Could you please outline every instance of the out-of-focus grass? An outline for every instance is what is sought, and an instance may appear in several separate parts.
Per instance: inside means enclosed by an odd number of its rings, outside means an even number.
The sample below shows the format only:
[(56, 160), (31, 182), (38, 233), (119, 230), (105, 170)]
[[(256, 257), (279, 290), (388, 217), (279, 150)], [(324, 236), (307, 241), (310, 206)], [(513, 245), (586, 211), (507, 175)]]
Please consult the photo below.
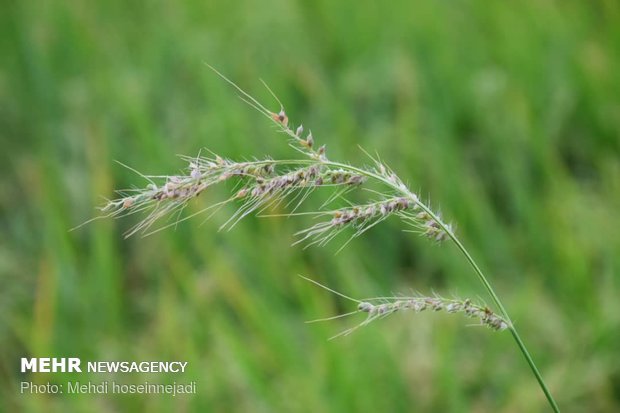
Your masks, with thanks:
[[(72, 233), (67, 230), (92, 216), (94, 206), (115, 189), (144, 184), (138, 176), (112, 162), (115, 158), (148, 174), (172, 173), (185, 165), (174, 154), (196, 154), (202, 146), (232, 158), (291, 154), (281, 138), (202, 63), (209, 62), (263, 99), (269, 98), (257, 80), (263, 77), (286, 103), (291, 119), (311, 127), (317, 139), (327, 143), (334, 159), (366, 163), (357, 145), (376, 152), (459, 226), (457, 230), (497, 286), (558, 401), (569, 411), (612, 411), (620, 408), (620, 286), (620, 218), (620, 12), (616, 2), (530, 1), (511, 4), (476, 1), (434, 2), (263, 1), (259, 2), (12, 2), (0, 14), (0, 120), (1, 150), (0, 330), (2, 401), (7, 411), (259, 411), (543, 411), (546, 402), (508, 335), (465, 326), (468, 320), (437, 314), (401, 314), (362, 329), (353, 336), (331, 342), (325, 339), (356, 320), (305, 326), (304, 320), (348, 310), (349, 304), (294, 277), (299, 272), (352, 295), (365, 296), (417, 290), (475, 296), (482, 293), (472, 273), (452, 246), (438, 247), (399, 231), (396, 221), (376, 228), (334, 257), (333, 249), (291, 249), (292, 234), (309, 222), (303, 219), (248, 219), (226, 234), (216, 230), (232, 211), (228, 209), (202, 225), (200, 217), (147, 238), (121, 239), (136, 218), (97, 222)], [(22, 356), (78, 356), (86, 360), (188, 360), (190, 371), (177, 380), (197, 380), (198, 393), (195, 397), (27, 396), (18, 394), (18, 358)], [(172, 376), (140, 377), (67, 374), (25, 377), (36, 381), (175, 380)], [(196, 201), (194, 211), (224, 196), (213, 192)]]

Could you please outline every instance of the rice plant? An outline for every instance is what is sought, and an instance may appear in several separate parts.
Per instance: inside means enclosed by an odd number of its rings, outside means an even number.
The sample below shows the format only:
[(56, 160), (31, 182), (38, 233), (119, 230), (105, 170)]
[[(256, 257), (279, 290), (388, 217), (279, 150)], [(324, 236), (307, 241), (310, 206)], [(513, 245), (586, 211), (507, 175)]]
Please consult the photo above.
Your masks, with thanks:
[[(101, 209), (102, 215), (96, 218), (118, 217), (142, 212), (147, 216), (126, 233), (126, 237), (139, 233), (147, 235), (171, 226), (201, 213), (212, 213), (227, 204), (238, 204), (236, 211), (221, 227), (230, 229), (247, 215), (263, 213), (281, 205), (289, 208), (288, 216), (310, 214), (319, 219), (317, 223), (298, 232), (296, 244), (324, 246), (347, 229), (354, 229), (350, 241), (391, 216), (399, 217), (410, 231), (421, 235), (436, 243), (451, 242), (459, 249), (490, 297), (497, 311), (466, 299), (421, 295), (354, 299), (311, 280), (306, 279), (358, 305), (352, 312), (314, 321), (323, 321), (361, 313), (367, 314), (367, 318), (359, 324), (335, 336), (347, 335), (373, 321), (399, 311), (445, 311), (449, 313), (462, 313), (494, 331), (508, 330), (526, 360), (553, 410), (559, 412), (558, 407), (504, 306), (478, 265), (457, 237), (452, 226), (425, 202), (392, 170), (377, 156), (369, 156), (371, 164), (367, 166), (356, 166), (329, 158), (326, 146), (317, 144), (312, 133), (299, 124), (294, 126), (276, 95), (264, 84), (280, 107), (274, 111), (269, 109), (214, 68), (208, 66), (239, 93), (239, 97), (261, 114), (288, 138), (289, 144), (298, 154), (291, 159), (258, 159), (238, 161), (215, 154), (183, 158), (188, 164), (185, 174), (152, 176), (140, 174), (149, 184), (143, 188), (119, 191), (119, 198), (107, 202)], [(233, 180), (235, 188), (229, 197), (198, 212), (181, 218), (181, 213), (191, 200), (212, 186)], [(296, 212), (313, 192), (319, 190), (331, 190), (330, 195), (318, 211)], [(346, 194), (366, 188), (375, 198), (365, 203), (350, 201)], [(173, 217), (172, 222), (156, 227), (163, 217)], [(336, 208), (330, 206), (336, 201), (347, 201), (347, 206)]]

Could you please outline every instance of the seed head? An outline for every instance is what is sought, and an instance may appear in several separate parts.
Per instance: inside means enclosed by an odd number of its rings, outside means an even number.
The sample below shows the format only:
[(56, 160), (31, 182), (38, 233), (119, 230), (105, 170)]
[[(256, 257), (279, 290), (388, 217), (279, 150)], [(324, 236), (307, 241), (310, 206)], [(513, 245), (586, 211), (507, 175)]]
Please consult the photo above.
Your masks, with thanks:
[(348, 330), (345, 335), (352, 331), (357, 327), (366, 325), (380, 317), (388, 315), (398, 311), (407, 310), (412, 310), (415, 312), (421, 312), (427, 309), (438, 311), (444, 310), (449, 313), (462, 312), (469, 317), (474, 318), (478, 318), (481, 324), (490, 328), (496, 331), (501, 331), (508, 328), (508, 323), (501, 317), (496, 314), (489, 308), (485, 306), (480, 306), (472, 304), (470, 300), (448, 299), (437, 296), (429, 297), (418, 296), (414, 297), (404, 297), (391, 301), (374, 304), (369, 300), (359, 302), (357, 308), (359, 312), (363, 312), (368, 314), (368, 318), (358, 326)]

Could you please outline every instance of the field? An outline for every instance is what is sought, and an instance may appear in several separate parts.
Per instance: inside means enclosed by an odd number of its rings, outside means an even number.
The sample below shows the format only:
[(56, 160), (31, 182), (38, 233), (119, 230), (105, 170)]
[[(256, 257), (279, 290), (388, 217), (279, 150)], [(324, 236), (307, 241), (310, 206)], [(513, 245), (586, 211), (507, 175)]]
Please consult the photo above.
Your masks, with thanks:
[[(561, 408), (571, 412), (620, 412), (620, 6), (614, 1), (431, 2), (285, 1), (238, 2), (94, 1), (4, 2), (0, 24), (0, 412), (204, 411), (211, 412), (549, 412), (546, 400), (509, 334), (479, 327), (463, 316), (440, 313), (398, 313), (333, 341), (328, 338), (364, 320), (363, 315), (310, 325), (303, 321), (354, 311), (355, 305), (300, 278), (299, 273), (353, 297), (419, 293), (466, 297), (491, 305), (491, 301), (453, 244), (436, 245), (404, 229), (395, 217), (372, 229), (336, 254), (347, 235), (324, 247), (292, 246), (296, 232), (314, 223), (310, 217), (248, 217), (229, 231), (217, 231), (235, 210), (226, 206), (206, 222), (202, 215), (146, 237), (122, 238), (141, 216), (102, 220), (68, 231), (94, 216), (115, 190), (149, 183), (116, 160), (145, 174), (170, 175), (187, 166), (178, 156), (212, 152), (234, 159), (296, 156), (283, 136), (205, 64), (212, 65), (277, 112), (279, 106), (260, 82), (262, 78), (283, 102), (291, 121), (311, 129), (317, 142), (326, 143), (332, 158), (358, 165), (370, 163), (362, 149), (376, 154), (448, 219), (497, 289)], [(25, 357), (79, 357), (85, 360), (187, 360), (185, 374), (19, 374), (19, 359)], [(20, 394), (20, 381), (41, 383), (70, 381), (197, 382), (195, 396)], [(230, 187), (202, 193), (184, 212), (188, 215), (227, 197)], [(301, 210), (318, 206), (315, 198)]]

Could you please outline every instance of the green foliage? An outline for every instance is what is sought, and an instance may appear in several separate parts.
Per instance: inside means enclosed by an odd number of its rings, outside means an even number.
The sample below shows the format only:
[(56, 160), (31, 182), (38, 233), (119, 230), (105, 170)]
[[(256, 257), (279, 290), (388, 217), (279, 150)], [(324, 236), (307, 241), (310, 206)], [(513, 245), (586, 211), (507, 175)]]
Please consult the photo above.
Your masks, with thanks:
[[(264, 102), (273, 102), (258, 80), (263, 78), (281, 98), (292, 121), (311, 129), (318, 142), (327, 142), (332, 158), (362, 164), (369, 161), (356, 145), (377, 153), (413, 188), (439, 208), (494, 283), (561, 407), (571, 411), (612, 411), (620, 409), (620, 257), (620, 54), (620, 10), (614, 1), (436, 2), (273, 1), (251, 2), (9, 2), (0, 14), (0, 132), (2, 139), (0, 186), (0, 398), (7, 411), (98, 411), (121, 410), (174, 411), (543, 411), (547, 403), (508, 334), (463, 326), (462, 319), (439, 314), (398, 314), (329, 343), (325, 339), (364, 319), (306, 325), (302, 321), (352, 310), (349, 303), (294, 276), (301, 273), (356, 298), (416, 290), (485, 298), (474, 275), (452, 245), (435, 246), (404, 232), (394, 222), (375, 227), (335, 256), (335, 248), (291, 248), (295, 232), (314, 223), (310, 218), (248, 218), (229, 232), (216, 232), (235, 209), (225, 208), (203, 225), (200, 216), (146, 238), (122, 237), (141, 217), (96, 222), (71, 233), (67, 230), (95, 215), (93, 207), (114, 196), (112, 189), (146, 185), (139, 176), (112, 162), (116, 159), (148, 174), (173, 174), (186, 165), (175, 154), (196, 155), (202, 147), (234, 159), (271, 156), (285, 159), (291, 150), (263, 117), (235, 97), (235, 93), (202, 63), (209, 62)], [(198, 381), (196, 397), (19, 396), (17, 360), (24, 356), (78, 356), (86, 360), (188, 360), (191, 371), (181, 379)], [(188, 209), (188, 214), (222, 199), (227, 192), (216, 190), (202, 194)], [(31, 377), (42, 382), (76, 379), (68, 374)], [(82, 374), (81, 381), (115, 378)], [(135, 381), (175, 378), (134, 376)]]

